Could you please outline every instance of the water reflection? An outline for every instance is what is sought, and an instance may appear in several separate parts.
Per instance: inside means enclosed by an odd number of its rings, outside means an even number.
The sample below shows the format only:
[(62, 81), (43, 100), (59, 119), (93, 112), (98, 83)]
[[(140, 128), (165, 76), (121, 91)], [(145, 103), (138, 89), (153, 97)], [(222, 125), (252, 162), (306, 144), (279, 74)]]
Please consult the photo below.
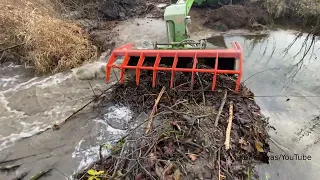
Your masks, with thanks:
[(214, 47), (219, 48), (227, 48), (226, 42), (225, 41), (225, 37), (223, 36), (215, 36), (210, 38), (209, 39), (208, 37), (207, 42), (213, 45)]
[(246, 40), (250, 42), (249, 44), (249, 48), (250, 46), (252, 50), (253, 49), (258, 45), (264, 43), (266, 40), (268, 45), (269, 39), (269, 34), (258, 34), (256, 35), (242, 35), (242, 37)]

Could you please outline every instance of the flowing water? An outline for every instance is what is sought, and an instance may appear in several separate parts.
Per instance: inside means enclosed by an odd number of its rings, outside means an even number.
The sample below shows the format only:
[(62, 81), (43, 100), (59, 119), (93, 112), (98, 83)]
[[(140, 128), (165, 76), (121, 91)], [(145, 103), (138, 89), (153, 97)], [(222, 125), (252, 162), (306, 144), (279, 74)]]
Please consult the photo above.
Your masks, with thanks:
[[(108, 104), (103, 108), (87, 108), (63, 125), (56, 132), (50, 129), (56, 121), (61, 121), (88, 102), (94, 94), (99, 94), (100, 90), (108, 88), (111, 84), (106, 84), (101, 69), (105, 64), (106, 58), (99, 62), (79, 70), (69, 71), (45, 77), (37, 77), (30, 68), (8, 62), (0, 66), (0, 161), (22, 158), (17, 161), (10, 162), (6, 165), (22, 164), (16, 171), (0, 173), (0, 179), (10, 179), (20, 173), (30, 170), (30, 176), (50, 167), (55, 167), (45, 179), (66, 179), (76, 171), (85, 167), (99, 158), (99, 145), (106, 142), (111, 142), (123, 135), (128, 127), (128, 123), (134, 119), (129, 108)], [(195, 39), (208, 38), (208, 47), (230, 47), (231, 41), (238, 41), (244, 49), (244, 76), (242, 80), (256, 95), (256, 100), (261, 107), (265, 116), (269, 117), (270, 124), (276, 128), (270, 131), (272, 139), (270, 143), (273, 156), (278, 155), (292, 155), (296, 154), (310, 156), (312, 160), (270, 160), (270, 164), (257, 167), (262, 180), (269, 176), (273, 179), (317, 179), (320, 171), (320, 157), (317, 153), (320, 149), (320, 113), (319, 109), (320, 99), (320, 85), (319, 76), (320, 64), (317, 59), (320, 55), (320, 43), (315, 44), (305, 58), (303, 62), (294, 66), (301, 58), (305, 50), (303, 37), (296, 42), (289, 50), (285, 51), (295, 37), (295, 32), (291, 31), (276, 30), (260, 35), (238, 35), (244, 32), (229, 33), (222, 36), (213, 36), (214, 32), (199, 26), (195, 26), (190, 29)], [(121, 23), (114, 31), (120, 33), (115, 39), (118, 45), (134, 41), (139, 47), (146, 47), (150, 45), (150, 40), (165, 41), (165, 25), (161, 20), (141, 19), (136, 19)], [(81, 80), (85, 76), (88, 80)]]

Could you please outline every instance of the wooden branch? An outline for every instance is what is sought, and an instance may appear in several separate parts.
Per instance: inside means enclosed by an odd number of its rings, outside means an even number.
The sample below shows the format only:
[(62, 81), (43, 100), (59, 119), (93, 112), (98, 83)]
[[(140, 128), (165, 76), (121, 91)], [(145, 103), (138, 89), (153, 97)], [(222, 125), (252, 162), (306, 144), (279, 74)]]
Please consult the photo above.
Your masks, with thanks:
[(164, 87), (163, 87), (158, 96), (153, 107), (151, 114), (150, 114), (146, 130), (146, 132), (144, 133), (148, 134), (151, 130), (152, 129), (153, 117), (155, 115), (158, 103), (159, 103), (162, 96), (166, 88)]
[(232, 101), (230, 102), (229, 113), (228, 125), (227, 128), (226, 133), (225, 148), (226, 150), (230, 149), (230, 137), (232, 124), (233, 116), (233, 103)]
[(37, 180), (44, 176), (50, 172), (51, 172), (53, 168), (49, 168), (45, 170), (40, 172), (40, 173), (37, 174), (31, 177), (30, 180)]
[(2, 52), (6, 51), (10, 49), (12, 49), (16, 47), (18, 47), (25, 44), (25, 42), (22, 43), (8, 47), (0, 50), (0, 52)]
[(105, 90), (99, 95), (94, 96), (93, 99), (88, 102), (76, 111), (72, 113), (72, 114), (62, 121), (57, 123), (53, 125), (52, 129), (55, 130), (56, 130), (60, 129), (60, 125), (61, 126), (64, 124), (81, 111), (92, 103), (96, 101), (104, 95), (105, 95), (105, 91), (106, 92), (112, 88), (114, 87), (112, 85)]
[(219, 109), (218, 113), (216, 117), (214, 126), (217, 127), (218, 125), (219, 118), (220, 116), (226, 101), (227, 95), (227, 90), (225, 90), (225, 92), (224, 96), (222, 100), (222, 102)]
[[(118, 169), (120, 163), (119, 160), (120, 162), (119, 158), (116, 162), (116, 164), (114, 168), (114, 171), (111, 178), (110, 179), (112, 180), (116, 178)], [(125, 145), (126, 147), (126, 142), (122, 145), (122, 149), (120, 153), (120, 157), (122, 157), (124, 151)]]
[(21, 180), (26, 176), (28, 175), (30, 171), (25, 171), (27, 172), (24, 172), (20, 174), (16, 177), (11, 180)]

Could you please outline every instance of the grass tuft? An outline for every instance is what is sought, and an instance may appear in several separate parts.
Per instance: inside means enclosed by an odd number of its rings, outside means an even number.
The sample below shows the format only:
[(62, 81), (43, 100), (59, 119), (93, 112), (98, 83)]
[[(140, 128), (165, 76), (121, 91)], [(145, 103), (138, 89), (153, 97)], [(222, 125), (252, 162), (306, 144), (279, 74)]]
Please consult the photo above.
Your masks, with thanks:
[(0, 46), (1, 50), (16, 45), (20, 45), (4, 52), (7, 59), (16, 60), (20, 60), (34, 66), (37, 73), (43, 74), (51, 72), (53, 73), (76, 67), (88, 61), (96, 59), (97, 55), (97, 48), (91, 44), (89, 37), (81, 28), (78, 24), (62, 19), (58, 18), (58, 14), (54, 10), (54, 4), (52, 4), (47, 0), (38, 0), (34, 1), (26, 0), (7, 0), (0, 4), (0, 26), (2, 27), (0, 31), (0, 39), (2, 39)]

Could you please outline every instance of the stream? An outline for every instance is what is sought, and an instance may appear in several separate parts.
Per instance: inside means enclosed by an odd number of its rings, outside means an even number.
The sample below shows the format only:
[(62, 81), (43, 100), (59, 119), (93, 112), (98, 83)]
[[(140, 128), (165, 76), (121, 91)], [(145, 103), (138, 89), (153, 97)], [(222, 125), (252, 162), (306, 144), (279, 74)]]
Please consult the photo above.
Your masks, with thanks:
[[(111, 143), (125, 133), (129, 122), (135, 120), (129, 108), (114, 105), (110, 103), (102, 108), (86, 108), (56, 131), (50, 129), (55, 122), (63, 120), (88, 102), (96, 94), (112, 85), (106, 84), (103, 75), (99, 78), (92, 78), (105, 66), (106, 58), (102, 58), (99, 62), (80, 68), (48, 76), (37, 77), (30, 68), (10, 62), (0, 64), (0, 162), (16, 159), (20, 160), (10, 162), (4, 165), (22, 164), (15, 171), (0, 173), (0, 179), (11, 179), (21, 173), (30, 171), (28, 178), (50, 167), (55, 167), (44, 179), (68, 179), (73, 173), (86, 167), (99, 158), (99, 145), (107, 142)], [(265, 34), (251, 35), (242, 31), (234, 31), (218, 36), (212, 31), (195, 24), (191, 29), (193, 39), (207, 38), (208, 43), (207, 48), (223, 48), (230, 47), (232, 41), (238, 41), (244, 50), (243, 81), (254, 93), (256, 101), (260, 106), (264, 115), (269, 118), (269, 122), (275, 129), (269, 131), (272, 139), (270, 143), (272, 152), (271, 157), (296, 154), (310, 156), (312, 160), (270, 160), (270, 164), (262, 165), (256, 168), (262, 180), (269, 178), (273, 180), (296, 179), (316, 179), (320, 174), (320, 155), (315, 152), (320, 152), (320, 106), (320, 76), (319, 72), (320, 42), (316, 43), (301, 63), (295, 66), (303, 56), (305, 51), (304, 36), (296, 41), (289, 50), (285, 50), (296, 37), (296, 32), (289, 30), (273, 30)], [(129, 42), (135, 42), (139, 47), (149, 46), (151, 41), (165, 41), (165, 25), (162, 20), (148, 19), (134, 19), (122, 22), (113, 30), (119, 34), (115, 39), (116, 47)], [(79, 80), (84, 76), (88, 76), (90, 80)], [(113, 77), (114, 82), (117, 77)]]

